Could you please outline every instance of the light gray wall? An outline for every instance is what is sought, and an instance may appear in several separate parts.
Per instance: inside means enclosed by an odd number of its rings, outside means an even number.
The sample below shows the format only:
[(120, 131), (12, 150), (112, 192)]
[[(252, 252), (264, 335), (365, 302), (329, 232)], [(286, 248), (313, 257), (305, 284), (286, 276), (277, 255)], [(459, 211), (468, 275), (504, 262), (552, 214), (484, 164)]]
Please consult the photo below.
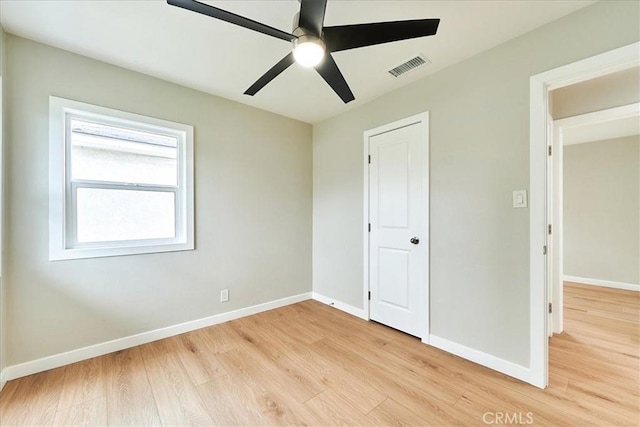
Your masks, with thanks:
[(640, 68), (636, 67), (554, 90), (550, 94), (550, 100), (551, 114), (554, 119), (560, 119), (640, 102)]
[(524, 366), (529, 364), (529, 209), (512, 209), (512, 190), (529, 188), (529, 77), (535, 74), (638, 41), (640, 35), (639, 2), (599, 2), (477, 56), (342, 115), (314, 126), (313, 288), (315, 292), (356, 307), (363, 307), (363, 238), (362, 234), (363, 172), (363, 131), (427, 110), (430, 110), (431, 248), (431, 332), (440, 337)]
[[(6, 275), (8, 290), (7, 365), (11, 365), (74, 349), (311, 291), (312, 133), (309, 125), (7, 34), (7, 119), (8, 213)], [(192, 125), (195, 129), (195, 161), (196, 251), (54, 262), (48, 260), (48, 97), (52, 95)], [(230, 289), (230, 302), (222, 304), (218, 298), (222, 288)]]
[(596, 279), (640, 285), (640, 136), (630, 137), (565, 146), (563, 155), (564, 181), (563, 203), (564, 219), (564, 274), (581, 278)]

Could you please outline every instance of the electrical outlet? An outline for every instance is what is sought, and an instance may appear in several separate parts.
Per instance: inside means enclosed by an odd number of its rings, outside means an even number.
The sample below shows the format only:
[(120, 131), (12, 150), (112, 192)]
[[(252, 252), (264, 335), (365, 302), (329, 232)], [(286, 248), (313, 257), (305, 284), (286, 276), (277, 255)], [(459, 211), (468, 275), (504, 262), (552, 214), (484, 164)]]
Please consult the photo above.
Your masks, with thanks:
[(223, 289), (225, 290), (221, 290), (220, 295), (220, 301), (223, 302), (227, 302), (229, 299), (229, 290), (227, 289)]

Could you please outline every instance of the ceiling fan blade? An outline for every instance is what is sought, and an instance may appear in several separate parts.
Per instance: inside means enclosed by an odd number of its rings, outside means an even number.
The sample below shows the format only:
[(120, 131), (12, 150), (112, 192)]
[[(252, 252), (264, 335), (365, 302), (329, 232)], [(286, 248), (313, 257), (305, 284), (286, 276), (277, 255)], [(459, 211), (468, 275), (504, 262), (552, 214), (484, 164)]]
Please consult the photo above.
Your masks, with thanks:
[(205, 15), (233, 24), (255, 31), (277, 38), (287, 41), (291, 41), (297, 37), (288, 33), (261, 23), (232, 13), (194, 0), (167, 0), (168, 4), (182, 8)]
[(321, 35), (323, 26), (326, 7), (327, 0), (301, 0), (301, 4), (299, 20), (299, 26), (314, 32), (317, 37)]
[(440, 19), (422, 19), (416, 20), (360, 24), (330, 27), (323, 28), (325, 42), (328, 50), (332, 52), (409, 39), (433, 35), (436, 34)]
[(276, 77), (285, 70), (291, 65), (295, 62), (293, 55), (293, 53), (290, 53), (286, 56), (276, 64), (261, 77), (250, 87), (243, 93), (246, 95), (253, 96)]
[(355, 98), (333, 58), (331, 54), (327, 53), (322, 63), (314, 67), (317, 71), (342, 100), (345, 104), (354, 100)]

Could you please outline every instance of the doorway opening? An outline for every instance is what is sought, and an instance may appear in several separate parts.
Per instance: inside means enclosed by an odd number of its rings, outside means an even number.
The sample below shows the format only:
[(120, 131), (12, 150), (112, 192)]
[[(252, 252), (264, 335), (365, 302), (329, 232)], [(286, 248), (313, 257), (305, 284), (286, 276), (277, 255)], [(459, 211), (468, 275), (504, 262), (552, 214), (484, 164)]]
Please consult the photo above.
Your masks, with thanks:
[(635, 67), (640, 66), (640, 42), (627, 46), (533, 76), (530, 80), (530, 372), (529, 383), (544, 389), (548, 385), (549, 369), (549, 333), (551, 320), (549, 312), (553, 310), (550, 287), (553, 275), (553, 235), (549, 233), (553, 228), (551, 221), (554, 210), (554, 199), (549, 188), (555, 166), (553, 158), (552, 130), (552, 120), (550, 119), (549, 96), (550, 91)]
[[(554, 155), (550, 180), (549, 196), (552, 200), (549, 205), (552, 209), (548, 213), (553, 230), (551, 235), (549, 300), (553, 308), (548, 324), (549, 336), (564, 332), (564, 281), (568, 282), (630, 290), (639, 290), (638, 233), (638, 179), (631, 176), (637, 169), (638, 156), (633, 153), (637, 148), (640, 131), (640, 102), (558, 119), (552, 122), (551, 144)], [(640, 70), (632, 67), (631, 73), (635, 74), (636, 86)], [(565, 200), (565, 180), (568, 185), (568, 193)]]

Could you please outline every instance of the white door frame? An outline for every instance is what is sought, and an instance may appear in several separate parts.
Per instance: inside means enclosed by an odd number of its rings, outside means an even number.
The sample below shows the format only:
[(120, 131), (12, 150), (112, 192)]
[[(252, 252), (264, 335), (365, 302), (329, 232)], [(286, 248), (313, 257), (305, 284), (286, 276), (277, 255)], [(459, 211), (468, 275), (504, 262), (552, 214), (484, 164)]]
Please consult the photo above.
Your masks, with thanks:
[(424, 232), (420, 239), (424, 242), (426, 255), (424, 260), (425, 282), (420, 288), (420, 315), (424, 322), (421, 326), (421, 341), (428, 344), (429, 330), (429, 288), (430, 270), (429, 266), (430, 258), (429, 209), (429, 111), (422, 113), (381, 126), (364, 132), (363, 143), (363, 273), (363, 307), (366, 320), (370, 320), (369, 295), (370, 286), (369, 279), (369, 184), (369, 139), (373, 136), (415, 124), (420, 124), (421, 128), (422, 152), (422, 169), (423, 173), (422, 180), (421, 202), (424, 213), (421, 226)]
[[(0, 322), (4, 327), (5, 318), (5, 298), (3, 272), (2, 268), (3, 262), (2, 255), (4, 251), (3, 242), (4, 242), (3, 235), (4, 211), (3, 201), (4, 197), (4, 188), (3, 179), (4, 173), (3, 140), (3, 105), (4, 101), (3, 94), (3, 84), (2, 75), (0, 75)], [(6, 384), (6, 370), (3, 370), (5, 362), (5, 344), (4, 340), (5, 334), (3, 330), (0, 330), (0, 392)], [(4, 46), (0, 45), (0, 50), (3, 50)], [(0, 44), (4, 41), (0, 39)]]
[(546, 188), (547, 140), (548, 91), (637, 66), (640, 61), (640, 41), (632, 44), (564, 66), (535, 75), (530, 78), (530, 369), (530, 377), (528, 382), (540, 388), (545, 388), (548, 383), (548, 339), (547, 326), (548, 314), (547, 269), (546, 256), (542, 253), (548, 242), (546, 216), (548, 199)]

